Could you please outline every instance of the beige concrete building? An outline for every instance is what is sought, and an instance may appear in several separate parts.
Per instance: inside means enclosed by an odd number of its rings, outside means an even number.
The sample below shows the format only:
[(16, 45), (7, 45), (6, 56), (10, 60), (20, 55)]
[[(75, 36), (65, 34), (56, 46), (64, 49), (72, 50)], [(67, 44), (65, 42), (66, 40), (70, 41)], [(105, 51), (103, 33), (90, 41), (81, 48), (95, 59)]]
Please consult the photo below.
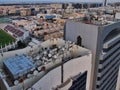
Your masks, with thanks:
[(30, 16), (31, 14), (31, 10), (29, 9), (21, 9), (20, 11), (20, 15), (23, 16)]

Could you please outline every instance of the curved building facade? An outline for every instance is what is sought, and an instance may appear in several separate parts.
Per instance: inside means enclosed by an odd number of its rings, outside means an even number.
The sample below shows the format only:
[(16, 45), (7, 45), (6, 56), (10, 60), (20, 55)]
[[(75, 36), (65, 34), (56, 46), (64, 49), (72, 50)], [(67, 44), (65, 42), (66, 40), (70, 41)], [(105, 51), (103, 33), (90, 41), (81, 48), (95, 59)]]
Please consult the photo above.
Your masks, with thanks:
[(82, 42), (81, 40), (81, 45), (91, 50), (93, 55), (92, 65), (91, 82), (91, 86), (89, 90), (116, 90), (116, 87), (118, 75), (120, 62), (120, 22), (115, 22), (103, 25), (91, 24), (92, 23), (86, 24), (82, 22), (81, 23), (79, 19), (75, 20), (75, 19), (73, 20), (69, 20), (66, 22), (65, 29), (65, 37), (64, 35), (65, 40), (69, 40), (74, 42), (77, 43), (78, 43), (77, 37), (80, 36), (81, 36)]

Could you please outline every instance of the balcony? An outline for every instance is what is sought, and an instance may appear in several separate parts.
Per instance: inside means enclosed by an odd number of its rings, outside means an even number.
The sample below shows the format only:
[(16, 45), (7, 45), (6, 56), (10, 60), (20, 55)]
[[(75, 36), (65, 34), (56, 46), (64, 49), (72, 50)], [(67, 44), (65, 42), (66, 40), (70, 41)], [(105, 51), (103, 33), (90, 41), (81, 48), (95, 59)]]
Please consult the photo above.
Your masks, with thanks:
[(117, 35), (117, 36), (111, 39), (105, 43), (104, 42), (103, 48), (106, 49), (107, 49), (113, 45), (120, 40), (120, 35)]
[[(101, 68), (106, 65), (110, 62), (115, 58), (119, 57), (119, 55), (118, 55), (120, 52), (120, 50), (117, 50), (116, 53), (115, 53), (105, 61), (104, 62), (103, 64), (100, 64), (99, 68)], [(103, 60), (104, 60), (104, 59), (103, 58)]]
[(116, 51), (117, 52), (116, 50), (119, 48), (120, 48), (120, 43), (115, 46), (110, 50), (108, 52), (104, 52), (101, 56), (101, 60), (105, 59), (106, 58), (111, 54)]

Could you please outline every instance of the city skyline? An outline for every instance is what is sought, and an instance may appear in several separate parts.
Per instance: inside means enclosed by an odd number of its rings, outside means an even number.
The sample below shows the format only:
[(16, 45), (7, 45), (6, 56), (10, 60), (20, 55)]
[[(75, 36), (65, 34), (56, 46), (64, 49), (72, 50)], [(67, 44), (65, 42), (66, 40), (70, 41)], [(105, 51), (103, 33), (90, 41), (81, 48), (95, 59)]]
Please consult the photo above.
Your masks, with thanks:
[[(6, 0), (2, 1), (2, 0), (0, 2), (1, 4), (8, 3), (24, 3), (22, 2), (29, 3), (34, 3), (32, 2), (37, 3), (45, 3), (49, 2), (47, 3), (52, 2), (56, 2), (54, 3), (59, 2), (64, 2), (62, 3), (67, 2), (103, 2), (103, 0), (76, 0), (72, 1), (68, 0), (51, 0), (53, 1), (49, 0), (18, 0), (20, 1), (16, 0)], [(119, 0), (108, 0), (108, 2), (119, 2)]]
[(0, 90), (81, 90), (120, 90), (120, 0), (0, 0)]

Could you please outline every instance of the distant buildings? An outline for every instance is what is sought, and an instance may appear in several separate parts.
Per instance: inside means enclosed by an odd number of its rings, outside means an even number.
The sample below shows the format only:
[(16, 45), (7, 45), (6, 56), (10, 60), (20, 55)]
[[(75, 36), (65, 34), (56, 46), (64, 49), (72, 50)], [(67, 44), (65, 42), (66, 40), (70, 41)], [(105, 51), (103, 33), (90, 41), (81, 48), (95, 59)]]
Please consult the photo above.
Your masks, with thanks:
[[(119, 45), (120, 39), (120, 22), (115, 22), (120, 20), (119, 14), (120, 10), (119, 11), (120, 7), (110, 7), (112, 6), (101, 7), (103, 3), (78, 3), (76, 4), (72, 3), (66, 4), (55, 4), (43, 5), (7, 6), (4, 9), (4, 6), (0, 7), (0, 16), (10, 16), (11, 18), (9, 22), (3, 24), (4, 18), (1, 25), (0, 23), (0, 28), (6, 32), (19, 41), (23, 41), (30, 36), (25, 42), (26, 45), (21, 44), (21, 42), (14, 43), (10, 44), (3, 49), (1, 49), (0, 60), (0, 90), (22, 90), (20, 89), (34, 90), (81, 90), (79, 89), (86, 90), (112, 90), (119, 89), (120, 81), (120, 77), (118, 77), (120, 70), (119, 71), (120, 61), (120, 43)], [(24, 48), (20, 49), (14, 50), (7, 52), (8, 50), (15, 49), (16, 44), (18, 44)], [(66, 41), (57, 38), (63, 38), (64, 33), (64, 38)], [(63, 28), (65, 29), (63, 34)], [(8, 48), (12, 46), (14, 48)], [(3, 52), (5, 48), (6, 52)]]
[(31, 9), (24, 9), (26, 8), (20, 10), (20, 15), (23, 16), (30, 16), (31, 14)]
[[(18, 27), (22, 28), (26, 30), (32, 35), (36, 38), (40, 40), (47, 40), (51, 38), (63, 38), (63, 32), (62, 32), (65, 20), (62, 19), (58, 16), (60, 15), (52, 14), (53, 15), (45, 14), (38, 14), (38, 16), (34, 17), (35, 16), (31, 16), (31, 18), (25, 18), (27, 19), (21, 18), (20, 20), (16, 18), (15, 20), (12, 20), (12, 24), (16, 27)], [(52, 20), (53, 20), (53, 24), (51, 21), (50, 22), (46, 20)], [(55, 18), (57, 20), (54, 20)], [(41, 17), (43, 18), (40, 18)]]
[(115, 22), (107, 20), (104, 21), (104, 19), (100, 21), (99, 18), (97, 21), (93, 19), (94, 20), (89, 19), (81, 18), (80, 19), (76, 19), (70, 20), (67, 21), (65, 27), (64, 36), (65, 40), (69, 40), (74, 42), (79, 45), (89, 49), (92, 51), (93, 57), (92, 65), (91, 82), (91, 86), (92, 86), (90, 90), (115, 90), (116, 88), (118, 75), (120, 63), (120, 53), (119, 48), (120, 50), (120, 43), (119, 45), (120, 39), (120, 22)]
[(87, 8), (91, 8), (100, 7), (104, 5), (101, 3), (89, 3), (85, 2), (87, 3), (83, 2), (84, 3), (80, 2), (82, 3), (72, 3), (70, 4), (66, 3), (62, 4), (62, 8), (65, 9), (66, 9), (71, 6), (75, 9), (80, 9)]
[(51, 19), (52, 20), (61, 18), (62, 16), (58, 14), (37, 14), (37, 18), (45, 19), (46, 20), (50, 20)]

